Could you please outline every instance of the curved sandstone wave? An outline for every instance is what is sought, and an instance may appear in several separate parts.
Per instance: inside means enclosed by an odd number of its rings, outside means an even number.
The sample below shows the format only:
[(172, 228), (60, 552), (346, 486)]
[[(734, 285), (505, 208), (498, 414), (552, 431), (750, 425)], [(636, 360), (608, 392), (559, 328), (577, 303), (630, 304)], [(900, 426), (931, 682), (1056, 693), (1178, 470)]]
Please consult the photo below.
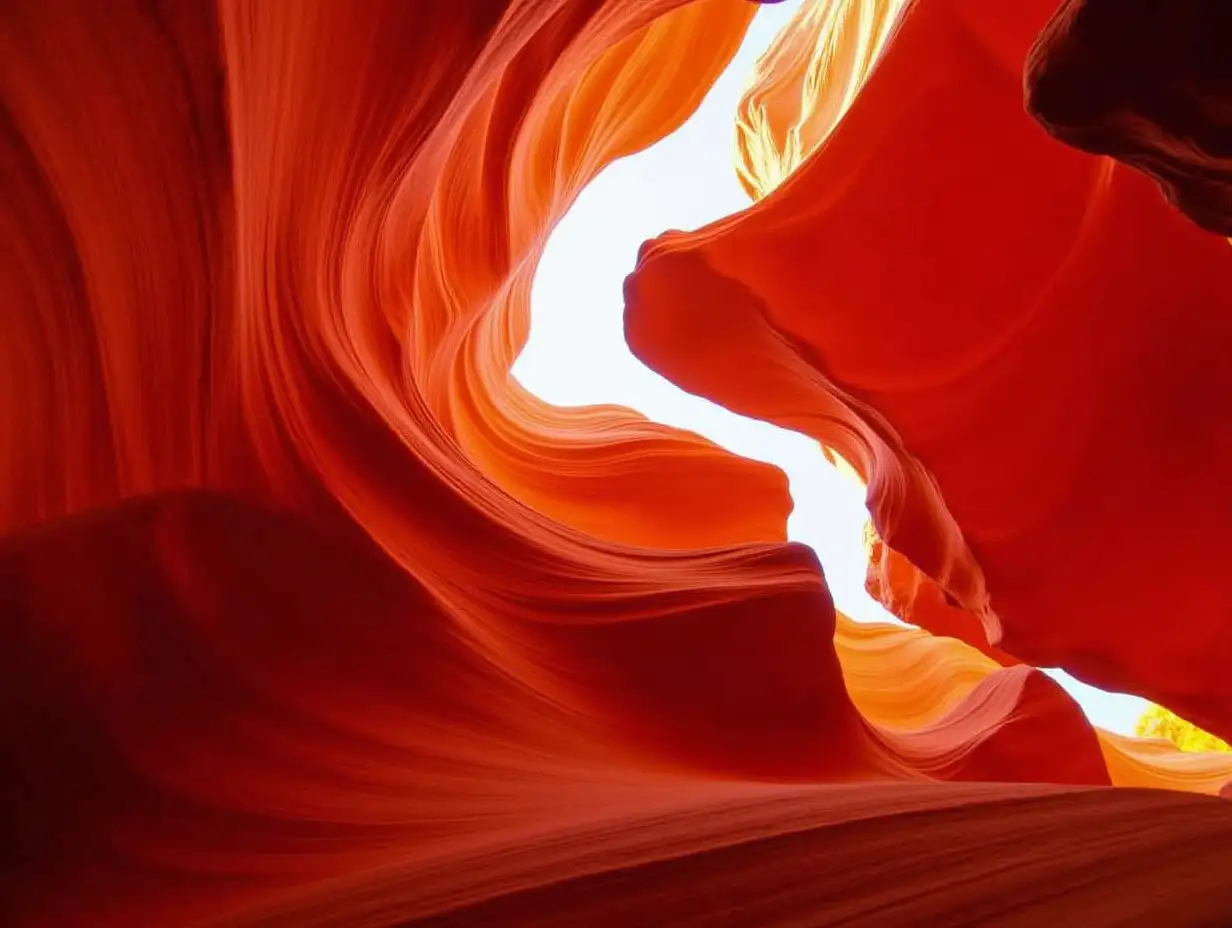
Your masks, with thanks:
[(1019, 659), (989, 642), (977, 615), (958, 606), (937, 583), (917, 568), (900, 553), (892, 549), (879, 538), (871, 523), (866, 523), (864, 534), (865, 548), (869, 560), (865, 583), (866, 591), (896, 617), (940, 637), (956, 638), (974, 648), (997, 664), (1007, 667), (1022, 663)]
[[(1054, 766), (1039, 772), (1041, 781), (1061, 782), (1065, 763), (1081, 772), (1073, 782), (1090, 782), (1090, 761), (1082, 759), (1090, 747), (1090, 731), (1077, 706), (1042, 672), (1017, 665), (1009, 668), (956, 638), (933, 635), (921, 629), (878, 623), (856, 623), (839, 613), (834, 641), (849, 695), (864, 718), (889, 732), (910, 732), (917, 741), (926, 732), (960, 727), (954, 722), (965, 715), (970, 717), (999, 690), (1025, 685), (1034, 688), (1030, 698), (1020, 698), (1012, 711), (1002, 718), (999, 728), (1015, 730), (1013, 737), (998, 733), (1006, 745), (1020, 749), (1032, 739), (1049, 744)], [(1096, 727), (1094, 731), (1107, 775), (1113, 785), (1181, 790), (1216, 795), (1226, 786), (1232, 786), (1232, 756), (1221, 752), (1185, 752), (1165, 739), (1125, 737)], [(1020, 772), (1039, 761), (1028, 750), (1006, 767)], [(1039, 727), (1028, 735), (1030, 725)]]
[[(681, 3), (665, 0), (593, 8), (594, 4), (476, 4), (470, 13), (438, 5), (411, 21), (397, 3), (375, 3), (352, 18), (333, 2), (275, 11), (242, 3), (117, 5), (10, 3), (4, 27), (5, 181), (15, 205), (6, 214), (5, 292), (15, 294), (0, 345), (9, 401), (1, 424), (6, 466), (0, 525), (14, 527), (143, 492), (187, 486), (219, 486), (289, 493), (374, 483), (371, 446), (381, 444), (384, 466), (430, 467), (455, 484), (493, 485), (558, 521), (613, 540), (662, 548), (781, 539), (788, 503), (784, 478), (772, 468), (723, 454), (709, 443), (618, 409), (549, 410), (512, 383), (507, 370), (526, 339), (530, 277), (548, 231), (586, 181), (611, 159), (643, 147), (681, 123), (734, 52), (753, 10), (747, 4), (708, 0), (655, 20)], [(449, 66), (424, 76), (397, 63), (449, 47)], [(709, 504), (718, 488), (736, 481), (743, 489), (721, 512)], [(673, 69), (659, 64), (664, 48), (690, 48)], [(347, 461), (337, 429), (361, 445)]]
[[(921, 773), (949, 779), (1042, 779), (1079, 784), (1108, 782), (1096, 738), (1069, 697), (1034, 669), (992, 669), (982, 680), (939, 679), (935, 669), (959, 664), (939, 658), (924, 664), (937, 691), (969, 689), (956, 703), (926, 716), (891, 707), (855, 665), (873, 659), (919, 703), (931, 694), (901, 662), (909, 649), (867, 642), (906, 634), (927, 650), (967, 650), (969, 667), (988, 660), (960, 643), (890, 626), (856, 628), (843, 619), (838, 639), (854, 707), (828, 651), (821, 587), (796, 613), (818, 631), (808, 652), (801, 626), (786, 628), (791, 598), (765, 599), (760, 622), (721, 606), (532, 629), (492, 617), (468, 624), (358, 533), (321, 533), (296, 517), (212, 494), (190, 493), (148, 498), (50, 525), (9, 541), (0, 560), (4, 609), (4, 729), (10, 750), (5, 807), (9, 921), (16, 924), (169, 924), (224, 916), (248, 923), (267, 907), (310, 906), (285, 924), (358, 923), (372, 905), (388, 914), (374, 925), (526, 891), (586, 872), (629, 867), (629, 846), (673, 838), (674, 854), (748, 841), (745, 829), (781, 815), (815, 826), (872, 817), (901, 834), (904, 811), (1033, 795), (1042, 787), (989, 786), (948, 792), (921, 782)], [(1193, 811), (1193, 865), (1205, 866), (1207, 844), (1232, 827), (1231, 806)], [(775, 781), (869, 781), (864, 787), (772, 786)], [(731, 905), (752, 905), (764, 876), (741, 888)], [(752, 802), (734, 822), (710, 803)], [(753, 873), (742, 863), (706, 865), (707, 873)], [(571, 832), (562, 857), (550, 835)], [(1209, 899), (1226, 898), (1226, 886), (1212, 880)], [(700, 815), (720, 820), (689, 836)], [(487, 870), (513, 866), (507, 882)]]
[[(1221, 871), (1228, 830), (1227, 804), (1202, 798), (1137, 791), (1071, 791), (1041, 786), (944, 785), (923, 787), (843, 786), (692, 797), (668, 814), (542, 834), (534, 854), (512, 854), (496, 862), (463, 853), (449, 856), (448, 878), (412, 864), (345, 884), (324, 886), (304, 901), (265, 910), (254, 924), (385, 925), (412, 912), (416, 918), (400, 924), (461, 926), (514, 925), (704, 925), (716, 923), (746, 926), (799, 922), (867, 926), (952, 921), (1027, 927), (1050, 917), (1095, 924), (1217, 924), (1232, 903), (1232, 893), (1210, 878)], [(1126, 874), (1150, 858), (1159, 885), (1188, 885), (1190, 894), (1127, 892)], [(1078, 853), (1070, 839), (1071, 828), (1092, 840)], [(601, 849), (601, 854), (578, 854), (578, 846)]]
[(752, 199), (762, 199), (787, 178), (828, 137), (856, 98), (910, 0), (832, 0), (828, 2), (805, 2), (759, 60), (737, 116), (737, 174)]
[[(0, 342), (0, 726), (5, 746), (0, 921), (13, 925), (346, 924), (642, 923), (723, 917), (736, 925), (817, 915), (875, 924), (959, 913), (989, 923), (1049, 912), (1112, 922), (1183, 901), (1194, 924), (1232, 905), (1219, 875), (1232, 825), (1232, 806), (1203, 797), (1099, 788), (1120, 781), (1215, 793), (1217, 769), (1162, 762), (1136, 744), (1114, 754), (1065, 693), (1039, 671), (918, 630), (854, 626), (836, 614), (814, 555), (782, 540), (790, 503), (783, 474), (616, 407), (555, 409), (526, 394), (508, 374), (527, 334), (530, 279), (549, 230), (603, 165), (649, 144), (683, 122), (733, 55), (755, 8), (742, 0), (523, 0), (406, 4), (17, 0), (0, 10), (0, 182), (3, 186)], [(692, 317), (680, 382), (711, 384), (734, 332), (755, 361), (731, 405), (816, 435), (868, 476), (880, 532), (953, 600), (1011, 628), (983, 535), (967, 526), (927, 442), (903, 430), (901, 408), (839, 389), (807, 338), (773, 327), (717, 285), (709, 256), (650, 252), (631, 285), (631, 342), (647, 352)], [(770, 210), (808, 168), (721, 230), (779, 242)], [(817, 209), (786, 201), (804, 244)], [(813, 286), (804, 267), (781, 276), (782, 293)], [(877, 56), (864, 44), (837, 58), (867, 70)], [(886, 71), (912, 32), (903, 26), (871, 80)], [(1189, 683), (1219, 706), (1219, 683), (1196, 675)], [(826, 143), (835, 144), (862, 106), (867, 89)], [(1148, 871), (1169, 891), (1135, 896)], [(1206, 287), (1224, 280), (1196, 256)]]
[[(1103, 688), (1146, 695), (1218, 735), (1232, 731), (1232, 627), (1228, 623), (1226, 474), (1232, 465), (1232, 413), (1222, 398), (1232, 395), (1232, 260), (1227, 243), (1188, 224), (1134, 169), (1058, 145), (1022, 109), (1021, 72), (1026, 55), (1054, 9), (1048, 0), (999, 7), (968, 0), (924, 0), (911, 6), (843, 119), (801, 167), (750, 210), (688, 235), (670, 234), (645, 247), (627, 287), (626, 332), (635, 354), (686, 388), (740, 412), (812, 434), (852, 463), (864, 478), (878, 535), (981, 621), (988, 642), (1034, 666), (1060, 666)], [(736, 380), (723, 376), (714, 359), (737, 353), (756, 374)], [(1154, 626), (1166, 616), (1184, 616), (1185, 631), (1157, 647)]]

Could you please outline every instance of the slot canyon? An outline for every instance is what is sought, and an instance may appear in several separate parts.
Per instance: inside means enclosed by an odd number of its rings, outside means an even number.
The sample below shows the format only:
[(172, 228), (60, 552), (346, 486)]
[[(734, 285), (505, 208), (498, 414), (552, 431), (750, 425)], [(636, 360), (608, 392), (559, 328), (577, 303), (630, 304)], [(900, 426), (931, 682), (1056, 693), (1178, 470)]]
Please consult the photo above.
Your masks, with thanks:
[[(790, 434), (863, 495), (859, 581), (886, 618), (849, 615), (827, 550), (787, 537), (794, 493), (782, 468), (616, 403), (553, 404), (514, 370), (531, 338), (532, 289), (553, 232), (601, 173), (673, 136), (725, 75), (756, 18), (779, 7), (745, 0), (0, 0), (0, 739), (0, 924), (18, 926), (887, 926), (1232, 925), (1232, 150), (1232, 13), (1218, 0), (795, 0), (747, 71), (718, 158), (742, 192), (742, 206), (690, 229), (659, 228), (621, 264), (620, 325), (601, 330), (675, 390)], [(1058, 674), (1183, 718), (1192, 737), (1140, 736), (1093, 723)]]

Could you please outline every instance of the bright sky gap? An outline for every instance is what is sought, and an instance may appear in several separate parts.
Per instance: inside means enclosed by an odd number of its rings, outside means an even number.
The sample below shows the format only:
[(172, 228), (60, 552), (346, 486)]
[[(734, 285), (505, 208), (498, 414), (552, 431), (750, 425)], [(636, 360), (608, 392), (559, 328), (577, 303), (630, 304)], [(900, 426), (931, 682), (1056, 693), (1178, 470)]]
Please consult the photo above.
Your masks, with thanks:
[[(896, 621), (864, 591), (865, 557), (861, 535), (867, 515), (861, 488), (827, 463), (812, 439), (737, 415), (679, 389), (634, 359), (624, 342), (622, 282), (633, 267), (640, 243), (669, 229), (692, 230), (747, 207), (750, 202), (737, 181), (733, 164), (734, 112), (754, 63), (802, 2), (789, 0), (760, 9), (739, 52), (689, 122), (651, 148), (613, 163), (585, 189), (550, 237), (531, 292), (531, 339), (512, 370), (521, 384), (544, 400), (562, 406), (614, 403), (630, 407), (657, 421), (693, 431), (742, 456), (775, 464), (787, 474), (795, 507), (787, 525), (789, 538), (810, 545), (818, 554), (837, 607), (856, 621)], [(1078, 702), (1094, 725), (1129, 735), (1147, 702), (1137, 697), (1106, 693), (1055, 670), (1048, 671)]]

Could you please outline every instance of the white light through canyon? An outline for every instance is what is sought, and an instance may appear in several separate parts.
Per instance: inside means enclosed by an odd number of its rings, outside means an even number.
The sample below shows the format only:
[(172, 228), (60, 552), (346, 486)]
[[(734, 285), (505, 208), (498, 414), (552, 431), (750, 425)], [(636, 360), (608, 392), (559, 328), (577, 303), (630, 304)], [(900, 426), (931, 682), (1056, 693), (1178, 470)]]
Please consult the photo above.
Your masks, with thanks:
[[(818, 554), (837, 607), (856, 621), (896, 621), (864, 591), (865, 557), (861, 533), (867, 516), (861, 487), (827, 463), (813, 439), (739, 416), (677, 388), (633, 358), (624, 341), (622, 282), (633, 267), (640, 243), (668, 229), (693, 230), (750, 205), (733, 169), (734, 112), (755, 61), (799, 6), (798, 0), (761, 8), (737, 54), (694, 116), (676, 132), (649, 149), (611, 164), (585, 189), (551, 235), (531, 292), (532, 320), (530, 340), (513, 373), (526, 388), (548, 402), (564, 406), (617, 403), (631, 408), (654, 420), (693, 431), (742, 456), (774, 464), (787, 474), (795, 507), (787, 525), (789, 538), (810, 545)], [(1058, 671), (1049, 671), (1084, 709), (1093, 724), (1127, 735), (1147, 704), (1137, 697), (1105, 693)]]

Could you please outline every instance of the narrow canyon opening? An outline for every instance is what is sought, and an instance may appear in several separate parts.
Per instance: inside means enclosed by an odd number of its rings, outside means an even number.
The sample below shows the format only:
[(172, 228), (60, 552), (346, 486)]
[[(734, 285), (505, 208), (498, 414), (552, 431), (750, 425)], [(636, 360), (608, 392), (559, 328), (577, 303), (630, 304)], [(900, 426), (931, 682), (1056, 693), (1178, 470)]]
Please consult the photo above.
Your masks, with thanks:
[[(804, 0), (762, 6), (735, 57), (688, 122), (655, 145), (609, 165), (583, 191), (550, 235), (532, 289), (530, 338), (512, 371), (523, 386), (543, 400), (561, 406), (615, 404), (634, 409), (654, 421), (695, 432), (734, 453), (779, 467), (788, 477), (794, 507), (787, 525), (789, 539), (809, 545), (818, 555), (837, 608), (856, 622), (900, 622), (869, 595), (864, 584), (867, 560), (862, 534), (868, 517), (862, 484), (829, 463), (811, 438), (735, 414), (707, 400), (685, 392), (641, 363), (629, 350), (623, 334), (623, 279), (633, 269), (639, 245), (669, 229), (692, 231), (750, 206), (733, 166), (734, 113), (756, 62), (801, 6)], [(1130, 736), (1148, 703), (1140, 697), (1102, 691), (1058, 669), (1045, 669), (1080, 705), (1094, 726)]]

